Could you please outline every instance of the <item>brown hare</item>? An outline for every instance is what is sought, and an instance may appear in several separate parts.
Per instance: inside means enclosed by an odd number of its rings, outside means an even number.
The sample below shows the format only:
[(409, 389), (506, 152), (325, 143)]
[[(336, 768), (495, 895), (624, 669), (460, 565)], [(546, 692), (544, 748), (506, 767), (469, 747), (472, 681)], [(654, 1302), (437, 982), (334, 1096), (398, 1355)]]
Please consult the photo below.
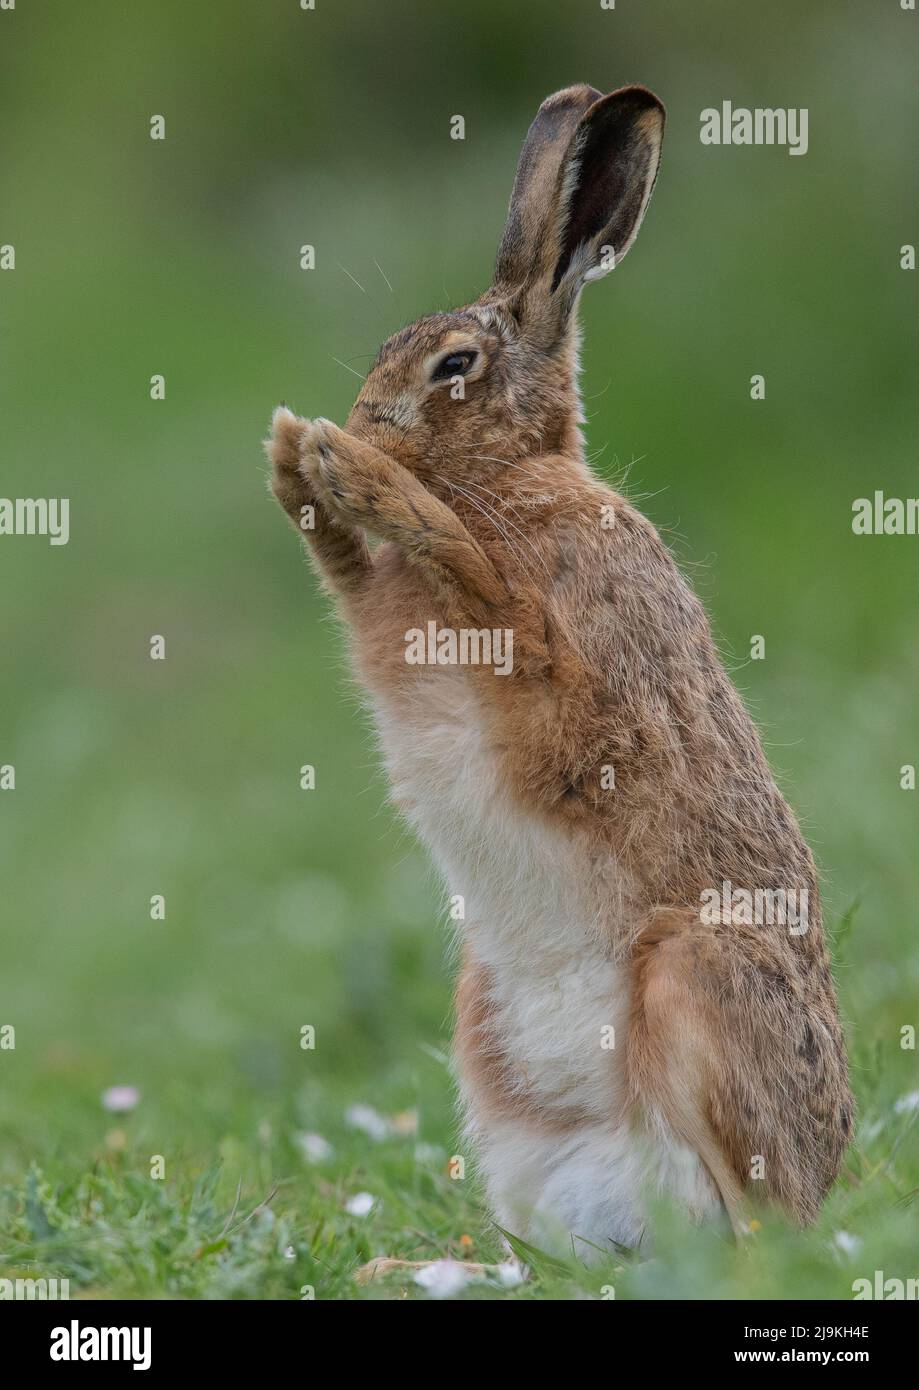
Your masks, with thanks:
[(650, 1198), (663, 1193), (697, 1219), (726, 1210), (738, 1231), (758, 1193), (800, 1223), (812, 1222), (838, 1170), (854, 1122), (846, 1058), (821, 922), (814, 862), (788, 806), (775, 785), (751, 720), (720, 663), (705, 614), (651, 523), (591, 473), (585, 458), (578, 380), (578, 301), (582, 286), (620, 263), (635, 239), (658, 174), (665, 110), (652, 92), (634, 85), (608, 94), (577, 85), (547, 98), (523, 144), (492, 287), (471, 305), (421, 319), (384, 343), (343, 428), (278, 409), (269, 445), (274, 489), (351, 628), (355, 663), (371, 699), (395, 799), (465, 906), (456, 1005), (456, 1057), (467, 1124), (496, 1222), (535, 1242), (579, 1241), (582, 1255), (643, 1241)]

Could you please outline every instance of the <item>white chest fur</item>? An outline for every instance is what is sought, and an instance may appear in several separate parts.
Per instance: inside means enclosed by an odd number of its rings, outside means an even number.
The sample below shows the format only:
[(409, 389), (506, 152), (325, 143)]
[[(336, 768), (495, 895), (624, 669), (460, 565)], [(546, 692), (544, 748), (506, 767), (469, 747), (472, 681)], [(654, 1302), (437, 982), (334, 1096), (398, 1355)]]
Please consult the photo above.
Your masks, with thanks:
[(498, 759), (489, 744), (485, 713), (464, 673), (435, 674), (409, 707), (377, 706), (382, 742), (396, 802), (432, 851), (452, 893), (463, 898), (463, 935), (473, 958), (486, 967), (494, 989), (489, 1000), (503, 1049), (535, 1102), (548, 1109), (585, 1109), (601, 1118), (614, 1114), (619, 1098), (617, 1050), (623, 1041), (628, 1008), (627, 973), (613, 955), (613, 915), (626, 911), (627, 886), (611, 860), (598, 872), (583, 849), (565, 830), (552, 828), (513, 805), (500, 785)]
[[(585, 1237), (584, 1254), (613, 1240), (630, 1244), (642, 1239), (645, 1221), (642, 1188), (648, 1184), (675, 1194), (700, 1213), (718, 1205), (697, 1157), (658, 1128), (653, 1139), (635, 1134), (622, 1118), (630, 973), (611, 945), (629, 938), (630, 886), (613, 859), (593, 863), (585, 845), (514, 806), (501, 786), (498, 756), (489, 743), (487, 717), (465, 672), (438, 672), (415, 687), (410, 701), (378, 699), (377, 719), (395, 801), (434, 855), (452, 893), (464, 899), (463, 935), (468, 948), (493, 981), (489, 1003), (493, 1029), (533, 1116), (480, 1119), (474, 1088), (464, 1086), (470, 1136), (474, 1137), (496, 1220), (521, 1234), (569, 1249), (571, 1235)], [(582, 1117), (571, 1130), (551, 1123), (567, 1113)]]

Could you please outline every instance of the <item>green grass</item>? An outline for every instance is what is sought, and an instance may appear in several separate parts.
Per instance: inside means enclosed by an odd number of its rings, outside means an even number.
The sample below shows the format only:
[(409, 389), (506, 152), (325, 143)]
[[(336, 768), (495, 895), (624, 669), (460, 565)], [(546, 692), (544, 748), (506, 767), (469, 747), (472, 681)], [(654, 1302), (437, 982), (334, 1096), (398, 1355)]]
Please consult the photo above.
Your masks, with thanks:
[[(0, 1188), (0, 1263), (4, 1277), (69, 1277), (74, 1297), (324, 1299), (428, 1296), (414, 1284), (390, 1279), (360, 1289), (352, 1279), (357, 1266), (383, 1252), (413, 1259), (503, 1260), (498, 1230), (486, 1221), (473, 1181), (448, 1176), (447, 1080), (441, 1063), (430, 1058), (409, 1078), (391, 1078), (376, 1099), (417, 1104), (418, 1131), (374, 1139), (346, 1124), (339, 1106), (318, 1085), (301, 1082), (288, 1100), (242, 1111), (234, 1088), (203, 1098), (197, 1118), (187, 1118), (187, 1141), (168, 1153), (165, 1180), (150, 1180), (149, 1161), (164, 1118), (176, 1122), (168, 1094), (142, 1104), (127, 1118), (106, 1117), (89, 1096), (67, 1118), (67, 1150), (59, 1140), (25, 1176)], [(587, 1266), (573, 1251), (568, 1259), (551, 1258), (528, 1245), (517, 1248), (532, 1272), (528, 1282), (505, 1289), (496, 1278), (470, 1283), (456, 1298), (609, 1298), (716, 1299), (848, 1299), (855, 1278), (908, 1274), (915, 1258), (916, 1112), (896, 1114), (878, 1083), (876, 1099), (866, 1100), (865, 1079), (879, 1082), (867, 1059), (859, 1059), (863, 1096), (861, 1137), (817, 1227), (802, 1236), (769, 1219), (740, 1248), (720, 1229), (688, 1230), (675, 1214), (660, 1211), (656, 1251), (650, 1260), (634, 1251)], [(306, 1161), (300, 1139), (305, 1124), (318, 1125), (331, 1148), (318, 1162)], [(360, 1192), (372, 1195), (376, 1204), (368, 1216), (349, 1216), (346, 1203)]]

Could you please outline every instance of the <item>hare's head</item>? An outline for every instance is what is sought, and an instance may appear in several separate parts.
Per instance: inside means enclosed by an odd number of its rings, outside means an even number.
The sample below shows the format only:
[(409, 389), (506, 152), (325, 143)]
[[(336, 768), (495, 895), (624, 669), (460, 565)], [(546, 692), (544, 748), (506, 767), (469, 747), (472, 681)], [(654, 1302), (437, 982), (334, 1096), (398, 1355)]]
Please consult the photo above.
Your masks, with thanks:
[(594, 88), (578, 85), (550, 96), (541, 106), (523, 145), (491, 288), (475, 302), (456, 311), (431, 315), (400, 331), (383, 345), (349, 416), (348, 429), (376, 444), (435, 486), (438, 478), (489, 477), (528, 454), (580, 453), (580, 404), (577, 389), (577, 304), (583, 284), (606, 274), (623, 259), (636, 237), (657, 176), (665, 112), (655, 95), (641, 87), (628, 87), (604, 96)]

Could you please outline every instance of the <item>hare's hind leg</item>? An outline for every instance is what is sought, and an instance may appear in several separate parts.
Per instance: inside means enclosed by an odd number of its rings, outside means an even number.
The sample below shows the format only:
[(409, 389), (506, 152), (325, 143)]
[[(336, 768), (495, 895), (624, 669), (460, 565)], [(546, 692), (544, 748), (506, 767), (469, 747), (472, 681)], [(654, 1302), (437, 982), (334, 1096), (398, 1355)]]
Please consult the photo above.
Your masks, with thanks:
[(736, 1234), (745, 1228), (743, 1187), (710, 1122), (710, 1071), (717, 1063), (716, 1043), (695, 976), (694, 917), (675, 912), (658, 915), (639, 940), (636, 955), (629, 1035), (629, 1076), (631, 1095), (648, 1123), (659, 1125), (699, 1155), (716, 1186)]
[(661, 1119), (677, 1138), (698, 1153), (715, 1183), (736, 1233), (748, 1229), (747, 1195), (758, 1191), (801, 1224), (813, 1220), (838, 1169), (851, 1123), (851, 1101), (831, 985), (816, 987), (792, 945), (756, 927), (703, 924), (692, 910), (678, 909), (657, 912), (636, 942), (629, 1042), (629, 1078), (632, 1100), (645, 1117)]

